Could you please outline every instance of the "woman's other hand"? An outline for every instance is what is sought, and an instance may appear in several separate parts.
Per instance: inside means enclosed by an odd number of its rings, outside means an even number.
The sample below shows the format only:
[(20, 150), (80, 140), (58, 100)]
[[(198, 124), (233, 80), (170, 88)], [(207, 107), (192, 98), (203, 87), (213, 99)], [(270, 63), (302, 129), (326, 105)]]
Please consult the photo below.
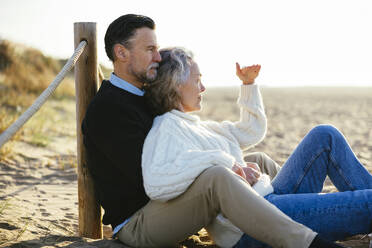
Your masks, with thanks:
[(238, 175), (245, 179), (246, 179), (246, 176), (242, 166), (239, 164), (237, 163), (236, 162), (232, 168), (232, 171), (236, 173)]
[[(244, 167), (237, 163), (235, 163), (232, 169), (236, 174), (240, 176), (244, 179), (252, 186), (257, 182), (259, 177), (261, 176), (261, 172), (260, 171), (250, 167)], [(252, 167), (254, 167), (253, 163), (249, 163), (246, 165), (251, 164)], [(257, 166), (258, 168), (258, 165)]]
[(261, 172), (251, 167), (242, 167), (243, 170), (245, 174), (246, 178), (245, 178), (249, 183), (252, 186), (257, 182), (259, 177), (261, 176)]
[(236, 63), (236, 74), (244, 84), (254, 84), (255, 80), (259, 73), (261, 68), (261, 65), (254, 65), (246, 67), (240, 68), (240, 67), (239, 63)]
[(246, 162), (246, 166), (251, 168), (259, 172), (261, 176), (262, 172), (260, 168), (257, 163), (251, 162)]

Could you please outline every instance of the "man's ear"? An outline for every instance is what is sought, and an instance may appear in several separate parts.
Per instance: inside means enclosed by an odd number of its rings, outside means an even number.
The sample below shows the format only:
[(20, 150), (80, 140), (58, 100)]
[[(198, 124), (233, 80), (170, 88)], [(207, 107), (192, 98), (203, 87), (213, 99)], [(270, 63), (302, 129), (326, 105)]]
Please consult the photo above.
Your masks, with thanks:
[(120, 44), (115, 44), (114, 47), (114, 54), (116, 59), (121, 61), (124, 62), (128, 60), (129, 58), (129, 50), (127, 48)]

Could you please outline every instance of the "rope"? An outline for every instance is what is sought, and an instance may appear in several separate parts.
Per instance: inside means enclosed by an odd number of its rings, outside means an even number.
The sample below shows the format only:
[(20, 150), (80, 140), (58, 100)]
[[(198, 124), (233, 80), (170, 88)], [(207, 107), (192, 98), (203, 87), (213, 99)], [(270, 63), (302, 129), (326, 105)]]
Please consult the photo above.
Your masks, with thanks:
[(2, 133), (0, 135), (0, 148), (28, 121), (41, 107), (58, 86), (60, 83), (75, 64), (82, 53), (87, 43), (86, 41), (81, 41), (77, 48), (75, 49), (74, 53), (71, 57), (66, 63), (62, 69), (57, 75), (55, 79), (52, 82), (41, 94), (27, 110), (10, 126)]

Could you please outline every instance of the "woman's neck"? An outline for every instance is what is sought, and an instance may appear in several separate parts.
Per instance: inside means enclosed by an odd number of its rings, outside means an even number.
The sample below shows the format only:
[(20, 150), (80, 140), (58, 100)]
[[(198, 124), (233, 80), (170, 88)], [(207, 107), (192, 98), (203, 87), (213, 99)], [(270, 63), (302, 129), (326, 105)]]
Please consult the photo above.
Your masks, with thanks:
[(179, 105), (177, 109), (178, 111), (186, 113), (185, 112), (185, 111), (182, 104), (180, 102)]

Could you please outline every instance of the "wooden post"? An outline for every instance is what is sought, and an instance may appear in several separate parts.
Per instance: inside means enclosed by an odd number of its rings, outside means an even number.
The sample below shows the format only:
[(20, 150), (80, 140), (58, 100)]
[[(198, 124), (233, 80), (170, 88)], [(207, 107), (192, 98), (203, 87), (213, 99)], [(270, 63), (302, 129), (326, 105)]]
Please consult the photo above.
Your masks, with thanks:
[(83, 142), (81, 127), (82, 121), (85, 115), (87, 107), (97, 92), (98, 78), (96, 30), (96, 23), (86, 22), (81, 23), (74, 23), (74, 43), (76, 48), (82, 40), (86, 40), (88, 43), (84, 51), (75, 65), (75, 78), (76, 100), (77, 141), (78, 180), (79, 221), (79, 235), (85, 237), (97, 239), (102, 238), (101, 208), (95, 197), (94, 190), (94, 184), (87, 167), (87, 157), (85, 148)]

